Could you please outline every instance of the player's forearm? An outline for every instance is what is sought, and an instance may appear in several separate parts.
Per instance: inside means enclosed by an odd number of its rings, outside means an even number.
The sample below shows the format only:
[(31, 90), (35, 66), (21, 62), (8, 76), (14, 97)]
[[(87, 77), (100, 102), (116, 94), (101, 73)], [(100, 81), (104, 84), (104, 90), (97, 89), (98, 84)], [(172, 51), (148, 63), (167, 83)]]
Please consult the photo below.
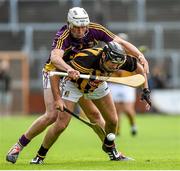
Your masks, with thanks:
[(143, 75), (145, 79), (145, 81), (142, 87), (142, 89), (146, 89), (145, 88), (149, 89), (148, 81), (147, 74), (145, 73), (143, 73)]
[(144, 57), (144, 55), (137, 49), (139, 48), (137, 48), (132, 44), (131, 43), (124, 40), (117, 36), (114, 38), (114, 42), (115, 41), (122, 45), (125, 49), (127, 53), (131, 55), (136, 57), (137, 58), (142, 57), (140, 56)]
[(137, 74), (140, 74), (144, 76), (145, 80), (144, 84), (142, 85), (142, 89), (147, 88), (149, 88), (148, 84), (148, 80), (147, 75), (144, 71), (144, 69), (141, 64), (137, 63), (137, 67), (135, 71)]
[(61, 100), (61, 93), (59, 87), (60, 77), (55, 75), (56, 76), (51, 76), (50, 79), (52, 93), (55, 101), (60, 100)]
[(71, 66), (68, 65), (63, 59), (64, 51), (59, 49), (55, 49), (51, 51), (51, 61), (54, 66), (58, 69), (62, 71), (69, 71), (67, 70), (72, 69)]
[(120, 44), (125, 48), (126, 53), (128, 53), (133, 56), (137, 58), (139, 62), (143, 65), (144, 69), (145, 74), (146, 73), (149, 73), (149, 66), (148, 62), (144, 56), (135, 46), (128, 42), (124, 40), (117, 36), (114, 38), (114, 42), (115, 41)]
[(59, 111), (64, 111), (65, 104), (64, 103), (62, 97), (61, 99), (61, 94), (59, 86), (60, 78), (59, 76), (55, 75), (51, 77), (50, 78), (51, 88), (54, 99), (54, 104), (55, 108), (61, 110)]
[(61, 59), (53, 58), (51, 60), (54, 66), (58, 69), (62, 71), (69, 71), (67, 70), (72, 69), (69, 65), (64, 62), (64, 60), (60, 58)]

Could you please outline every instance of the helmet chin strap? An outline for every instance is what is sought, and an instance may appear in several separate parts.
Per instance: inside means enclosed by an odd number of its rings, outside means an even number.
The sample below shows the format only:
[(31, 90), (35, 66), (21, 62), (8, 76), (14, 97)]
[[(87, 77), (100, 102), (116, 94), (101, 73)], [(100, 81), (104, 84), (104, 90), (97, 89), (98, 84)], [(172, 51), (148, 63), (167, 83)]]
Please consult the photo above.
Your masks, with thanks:
[(75, 26), (73, 24), (68, 22), (68, 28), (71, 29)]

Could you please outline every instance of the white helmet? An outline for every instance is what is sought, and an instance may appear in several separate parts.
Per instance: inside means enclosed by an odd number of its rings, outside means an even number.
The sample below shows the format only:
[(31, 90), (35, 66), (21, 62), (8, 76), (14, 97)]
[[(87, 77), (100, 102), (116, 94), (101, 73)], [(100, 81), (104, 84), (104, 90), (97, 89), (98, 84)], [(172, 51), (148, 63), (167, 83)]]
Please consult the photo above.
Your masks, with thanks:
[(89, 17), (87, 13), (83, 8), (78, 7), (74, 7), (70, 9), (69, 8), (68, 17), (67, 15), (67, 20), (71, 27), (72, 26), (76, 26), (78, 27), (85, 26), (89, 25), (90, 22)]

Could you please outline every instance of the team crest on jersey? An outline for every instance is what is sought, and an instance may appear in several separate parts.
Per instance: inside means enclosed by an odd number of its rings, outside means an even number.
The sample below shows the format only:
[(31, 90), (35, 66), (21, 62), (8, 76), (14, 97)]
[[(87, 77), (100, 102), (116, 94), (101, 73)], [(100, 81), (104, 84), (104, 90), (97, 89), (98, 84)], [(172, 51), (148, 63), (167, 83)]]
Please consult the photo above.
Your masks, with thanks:
[(65, 91), (64, 96), (67, 97), (69, 96), (70, 92), (71, 91)]

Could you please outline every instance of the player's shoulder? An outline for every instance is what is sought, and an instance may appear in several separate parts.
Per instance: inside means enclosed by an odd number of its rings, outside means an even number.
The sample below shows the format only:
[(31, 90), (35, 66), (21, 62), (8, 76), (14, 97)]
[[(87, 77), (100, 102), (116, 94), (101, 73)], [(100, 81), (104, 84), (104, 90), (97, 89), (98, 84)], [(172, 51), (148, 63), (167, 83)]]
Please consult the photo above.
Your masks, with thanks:
[(136, 62), (137, 62), (137, 58), (135, 56), (128, 54), (127, 55), (127, 60), (131, 61), (132, 60)]
[(89, 27), (91, 29), (97, 29), (97, 30), (101, 29), (105, 29), (105, 27), (98, 23), (90, 22)]
[[(89, 25), (89, 28), (90, 32), (94, 33), (95, 35), (100, 34), (105, 36), (105, 35), (109, 37), (111, 37), (112, 40), (115, 36), (111, 31), (100, 24), (91, 22)], [(107, 37), (103, 37), (104, 41)]]
[(82, 52), (86, 53), (86, 54), (91, 56), (95, 56), (102, 52), (103, 49), (101, 48), (90, 48), (82, 50)]
[(65, 36), (69, 35), (70, 32), (68, 26), (67, 25), (63, 25), (58, 31), (57, 34), (60, 36), (64, 36), (67, 35)]
[(63, 30), (61, 31), (65, 30), (69, 30), (69, 28), (67, 24), (63, 25), (62, 28), (61, 26), (59, 30)]

